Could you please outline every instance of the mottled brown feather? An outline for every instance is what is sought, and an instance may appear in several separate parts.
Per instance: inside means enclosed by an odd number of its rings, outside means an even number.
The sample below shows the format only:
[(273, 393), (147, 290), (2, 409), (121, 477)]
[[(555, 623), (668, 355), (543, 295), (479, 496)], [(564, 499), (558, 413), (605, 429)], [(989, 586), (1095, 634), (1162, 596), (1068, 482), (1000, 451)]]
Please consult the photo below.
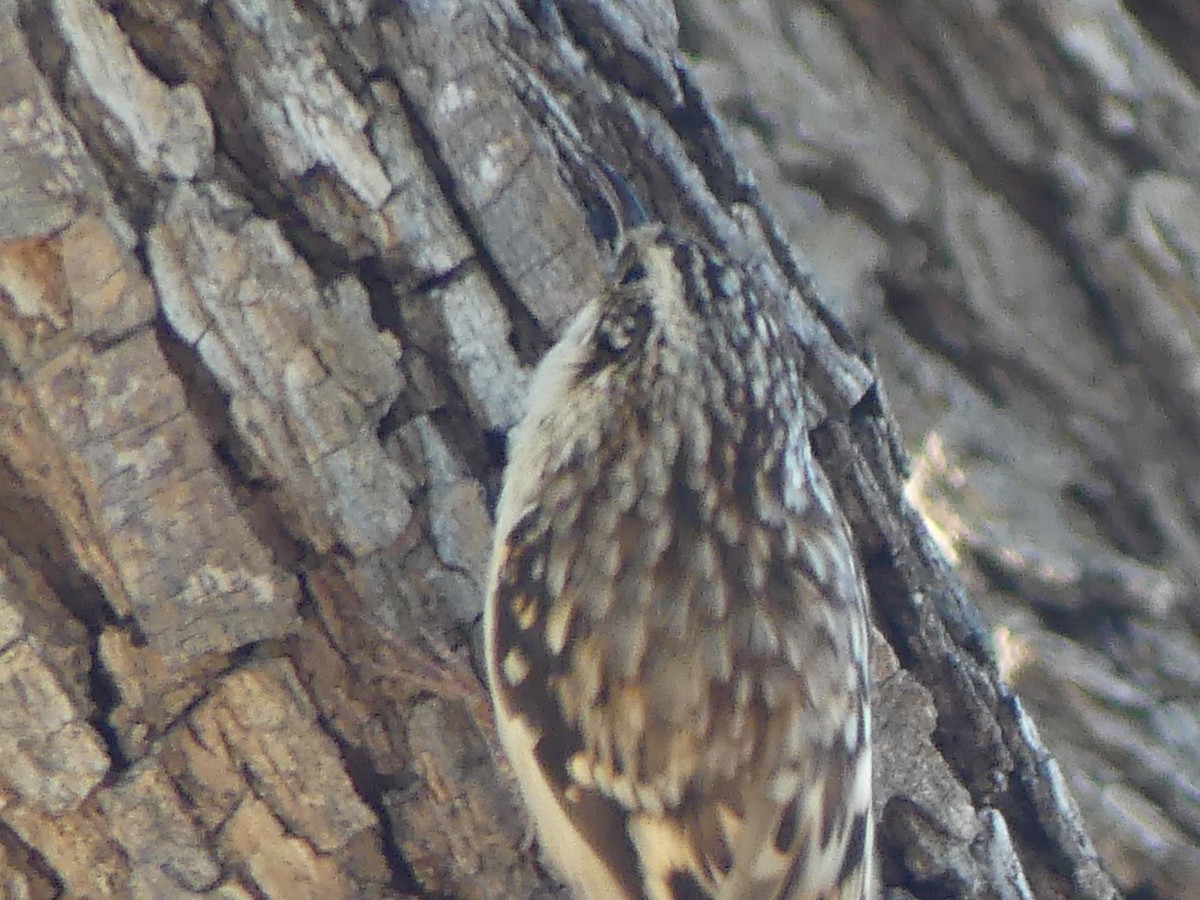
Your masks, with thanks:
[(769, 305), (714, 250), (656, 225), (629, 234), (610, 291), (586, 308), (542, 364), (532, 386), (529, 410), (513, 437), (501, 501), (486, 616), (488, 665), (498, 727), (549, 857), (581, 897), (751, 900), (835, 897), (859, 900), (873, 892), (867, 625), (864, 593), (844, 520), (808, 447), (798, 343)]

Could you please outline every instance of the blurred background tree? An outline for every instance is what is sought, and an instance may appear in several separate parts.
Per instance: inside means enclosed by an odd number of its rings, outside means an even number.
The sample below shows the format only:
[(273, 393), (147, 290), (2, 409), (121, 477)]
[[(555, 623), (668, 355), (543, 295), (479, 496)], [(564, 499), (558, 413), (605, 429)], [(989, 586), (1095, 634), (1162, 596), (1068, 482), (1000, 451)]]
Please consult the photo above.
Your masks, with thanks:
[(872, 591), (876, 622), (877, 782), (883, 871), (895, 897), (1115, 897), (1180, 898), (1200, 879), (1200, 478), (1200, 19), (1189, 3), (911, 2), (476, 2), (0, 0), (0, 805), (0, 886), (12, 897), (551, 897), (559, 891), (523, 845), (524, 819), (492, 741), (475, 652), (494, 493), (530, 369), (605, 273), (592, 232), (598, 159), (625, 176), (655, 215), (720, 245), (792, 310), (809, 359), (814, 444), (852, 523)]

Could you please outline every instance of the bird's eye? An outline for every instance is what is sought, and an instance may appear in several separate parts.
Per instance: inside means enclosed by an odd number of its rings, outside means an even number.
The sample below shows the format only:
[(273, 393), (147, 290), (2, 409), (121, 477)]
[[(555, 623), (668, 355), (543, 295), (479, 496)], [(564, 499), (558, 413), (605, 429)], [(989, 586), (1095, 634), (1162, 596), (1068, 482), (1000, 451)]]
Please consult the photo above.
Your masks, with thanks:
[(634, 306), (611, 310), (598, 322), (594, 335), (594, 349), (582, 372), (585, 377), (593, 374), (608, 366), (617, 364), (639, 350), (644, 343), (651, 326), (653, 314), (649, 306), (644, 303)]
[(644, 304), (640, 304), (634, 308), (616, 311), (602, 320), (597, 327), (596, 337), (601, 349), (614, 358), (626, 353), (636, 345), (640, 344), (649, 328), (652, 314), (650, 308)]
[(639, 260), (631, 265), (624, 273), (619, 282), (620, 286), (625, 287), (631, 287), (641, 282), (646, 278), (648, 273), (645, 264)]

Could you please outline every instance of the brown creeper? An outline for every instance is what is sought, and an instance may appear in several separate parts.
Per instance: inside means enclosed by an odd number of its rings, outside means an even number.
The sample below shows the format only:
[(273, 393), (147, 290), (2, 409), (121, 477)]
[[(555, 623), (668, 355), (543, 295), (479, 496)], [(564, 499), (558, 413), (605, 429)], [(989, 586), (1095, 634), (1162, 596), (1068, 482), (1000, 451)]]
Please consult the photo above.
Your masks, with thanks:
[(866, 600), (843, 519), (809, 449), (798, 360), (802, 351), (773, 308), (715, 250), (654, 224), (626, 234), (610, 289), (585, 307), (536, 372), (527, 414), (513, 435), (498, 519), (485, 619), (488, 675), (501, 738), (548, 855), (581, 898), (611, 900), (864, 898), (872, 895), (871, 757)]

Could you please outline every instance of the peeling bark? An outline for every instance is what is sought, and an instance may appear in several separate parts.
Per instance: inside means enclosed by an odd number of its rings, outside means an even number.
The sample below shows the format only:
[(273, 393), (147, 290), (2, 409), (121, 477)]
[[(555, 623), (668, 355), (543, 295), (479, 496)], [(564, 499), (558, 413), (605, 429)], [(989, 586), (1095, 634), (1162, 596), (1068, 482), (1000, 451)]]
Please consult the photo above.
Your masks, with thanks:
[(852, 524), (873, 599), (881, 867), (892, 897), (1179, 897), (1200, 880), (1199, 622), (1200, 254), (1200, 25), (1186, 4), (854, 2), (661, 3), (475, 2), (0, 0), (0, 886), (10, 896), (559, 897), (524, 841), (525, 821), (491, 732), (474, 649), (505, 432), (518, 417), (531, 367), (605, 275), (592, 231), (598, 159), (626, 176), (653, 213), (717, 244), (790, 309), (807, 354), (815, 450)]

